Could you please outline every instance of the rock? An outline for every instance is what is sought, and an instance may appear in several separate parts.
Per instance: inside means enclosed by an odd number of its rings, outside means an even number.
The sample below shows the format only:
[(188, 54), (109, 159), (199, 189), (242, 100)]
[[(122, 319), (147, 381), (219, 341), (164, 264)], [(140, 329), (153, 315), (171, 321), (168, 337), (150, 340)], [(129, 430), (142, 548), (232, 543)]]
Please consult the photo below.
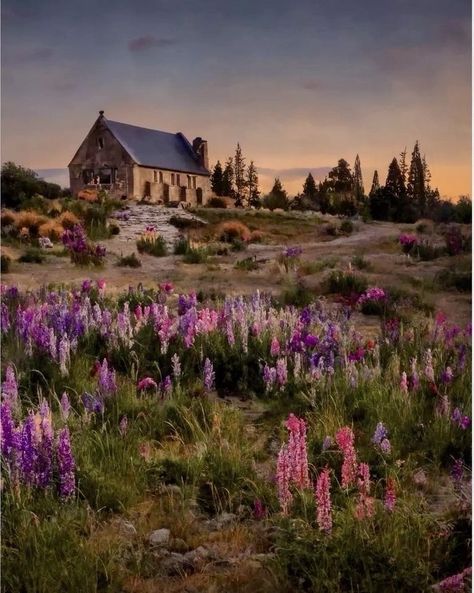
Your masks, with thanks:
[(184, 554), (184, 558), (197, 570), (201, 570), (206, 564), (212, 561), (217, 559), (216, 554), (203, 546), (199, 546), (199, 547)]
[(167, 546), (170, 538), (170, 530), (166, 528), (155, 530), (151, 533), (149, 537), (149, 541), (150, 545), (155, 546)]
[(173, 551), (173, 552), (177, 552), (182, 553), (190, 551), (190, 547), (183, 539), (179, 538), (172, 538), (171, 542), (170, 547)]
[(165, 558), (163, 560), (160, 565), (162, 570), (168, 575), (171, 576), (182, 574), (188, 572), (192, 572), (193, 568), (193, 563), (182, 554), (174, 552), (172, 552)]

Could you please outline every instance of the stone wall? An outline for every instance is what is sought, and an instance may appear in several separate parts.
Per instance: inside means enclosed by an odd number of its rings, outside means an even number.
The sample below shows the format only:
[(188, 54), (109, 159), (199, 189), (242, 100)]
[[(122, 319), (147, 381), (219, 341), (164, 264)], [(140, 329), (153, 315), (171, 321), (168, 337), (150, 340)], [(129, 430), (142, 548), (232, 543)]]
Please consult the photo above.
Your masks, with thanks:
[[(133, 198), (138, 200), (148, 196), (151, 202), (160, 202), (164, 203), (182, 201), (195, 206), (198, 202), (198, 194), (202, 192), (202, 202), (205, 204), (210, 195), (210, 180), (208, 176), (190, 175), (190, 182), (192, 187), (188, 189), (188, 174), (175, 172), (159, 169), (138, 166), (134, 168), (134, 189)], [(196, 187), (194, 188), (193, 177), (196, 179), (195, 183)]]

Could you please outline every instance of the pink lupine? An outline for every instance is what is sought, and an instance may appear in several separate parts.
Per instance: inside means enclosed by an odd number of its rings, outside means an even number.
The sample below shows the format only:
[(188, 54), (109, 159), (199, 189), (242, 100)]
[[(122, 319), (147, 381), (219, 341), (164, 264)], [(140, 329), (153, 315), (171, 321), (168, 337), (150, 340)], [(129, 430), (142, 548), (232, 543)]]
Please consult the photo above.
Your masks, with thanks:
[(357, 483), (359, 494), (358, 502), (355, 511), (355, 515), (357, 519), (362, 520), (373, 516), (374, 512), (374, 498), (370, 496), (370, 472), (368, 464), (364, 463), (360, 463), (358, 469), (358, 474)]
[(12, 365), (8, 365), (6, 371), (5, 376), (5, 380), (1, 386), (1, 390), (3, 398), (11, 403), (12, 407), (16, 407), (18, 400), (18, 386), (16, 378), (14, 369)]
[(283, 515), (287, 514), (290, 505), (293, 499), (293, 496), (289, 488), (290, 482), (290, 465), (287, 445), (283, 445), (280, 450), (278, 455), (276, 476), (278, 489), (278, 496)]
[(288, 380), (287, 363), (287, 358), (278, 358), (276, 365), (276, 376), (277, 382), (281, 388), (286, 384)]
[(317, 522), (320, 530), (329, 534), (332, 529), (331, 497), (330, 492), (330, 469), (326, 466), (321, 472), (317, 478), (315, 491), (317, 510)]
[(271, 341), (270, 353), (272, 357), (277, 357), (280, 353), (280, 344), (277, 338), (273, 337)]
[(354, 435), (352, 429), (347, 426), (338, 430), (335, 437), (337, 443), (343, 454), (343, 462), (341, 472), (342, 477), (341, 482), (342, 487), (345, 488), (353, 484), (356, 478), (357, 470), (356, 452), (354, 445)]
[(142, 391), (154, 389), (156, 390), (158, 387), (157, 383), (150, 377), (145, 377), (139, 381), (137, 385), (137, 389), (138, 391)]
[(290, 479), (298, 488), (308, 488), (310, 485), (308, 467), (306, 435), (306, 424), (304, 420), (297, 418), (294, 414), (290, 414), (285, 424), (286, 428), (289, 430), (288, 453), (290, 468)]
[(389, 512), (393, 512), (396, 502), (396, 498), (395, 483), (392, 477), (387, 479), (384, 500), (384, 506)]

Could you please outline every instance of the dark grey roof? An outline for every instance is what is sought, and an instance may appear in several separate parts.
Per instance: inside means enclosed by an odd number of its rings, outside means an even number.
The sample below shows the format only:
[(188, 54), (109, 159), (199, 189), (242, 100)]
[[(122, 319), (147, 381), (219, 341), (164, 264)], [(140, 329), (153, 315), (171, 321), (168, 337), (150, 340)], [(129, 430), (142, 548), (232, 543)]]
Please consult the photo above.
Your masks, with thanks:
[(209, 175), (209, 171), (200, 164), (197, 155), (189, 142), (182, 133), (169, 133), (136, 126), (110, 120), (102, 118), (115, 137), (135, 161), (139, 165), (154, 167), (196, 174)]

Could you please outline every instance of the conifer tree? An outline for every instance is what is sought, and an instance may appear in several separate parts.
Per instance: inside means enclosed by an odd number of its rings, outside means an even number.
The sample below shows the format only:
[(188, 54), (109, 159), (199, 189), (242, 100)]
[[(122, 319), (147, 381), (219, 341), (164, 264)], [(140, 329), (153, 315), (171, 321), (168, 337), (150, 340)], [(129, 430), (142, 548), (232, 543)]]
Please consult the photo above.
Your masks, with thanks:
[(316, 205), (317, 199), (318, 194), (314, 178), (310, 172), (307, 177), (304, 183), (303, 188), (303, 195), (312, 205)]
[(394, 197), (399, 199), (404, 197), (405, 193), (405, 187), (401, 170), (396, 157), (394, 157), (391, 162), (389, 166), (387, 177), (385, 185), (385, 189), (393, 195)]
[(260, 199), (259, 197), (260, 193), (258, 187), (258, 177), (257, 170), (254, 164), (254, 161), (251, 161), (247, 169), (246, 176), (246, 180), (248, 196), (248, 202), (249, 206), (258, 207), (260, 206)]
[(425, 183), (423, 165), (418, 141), (417, 139), (412, 154), (410, 167), (408, 175), (408, 179), (407, 192), (408, 196), (416, 207), (419, 215), (424, 216), (426, 211), (426, 200)]
[(220, 161), (217, 161), (216, 166), (215, 164), (214, 170), (211, 176), (211, 186), (214, 193), (218, 196), (223, 196), (223, 170)]
[(406, 146), (403, 151), (400, 153), (400, 157), (399, 164), (401, 172), (405, 186), (406, 186), (407, 181), (408, 165), (406, 159), (406, 155), (407, 153)]
[(233, 158), (229, 157), (226, 162), (226, 164), (223, 172), (222, 191), (222, 195), (232, 197), (234, 196), (234, 181)]
[(351, 192), (353, 187), (353, 177), (350, 168), (349, 164), (343, 159), (339, 159), (337, 166), (330, 171), (328, 175), (329, 179), (333, 181), (334, 187), (334, 191), (343, 193)]
[(380, 186), (378, 172), (376, 169), (374, 172), (372, 184), (369, 196), (372, 196), (376, 191), (380, 189)]
[(365, 194), (364, 190), (362, 174), (360, 160), (358, 153), (355, 160), (353, 179), (354, 191), (356, 199), (359, 202), (363, 200)]
[(245, 177), (245, 160), (243, 156), (241, 148), (238, 142), (236, 149), (234, 159), (234, 172), (235, 194), (236, 204), (243, 205), (245, 197), (246, 182)]

